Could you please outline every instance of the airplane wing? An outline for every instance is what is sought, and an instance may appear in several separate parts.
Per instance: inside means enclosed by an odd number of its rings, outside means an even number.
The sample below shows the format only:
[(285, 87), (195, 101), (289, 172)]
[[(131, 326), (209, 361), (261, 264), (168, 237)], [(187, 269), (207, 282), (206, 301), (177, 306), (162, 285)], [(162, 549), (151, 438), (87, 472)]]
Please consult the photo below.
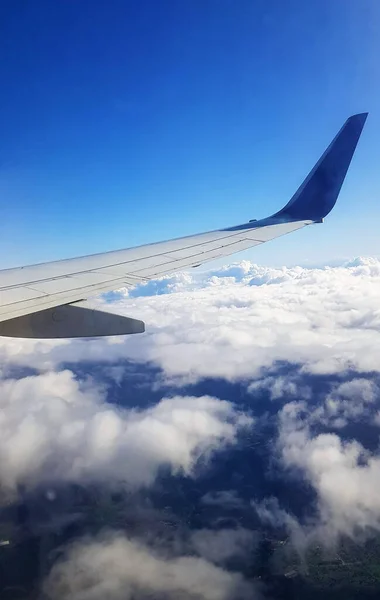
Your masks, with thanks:
[(142, 246), (88, 256), (4, 270), (0, 270), (0, 335), (15, 337), (50, 338), (65, 337), (83, 337), (144, 332), (144, 323), (139, 320), (95, 310), (86, 306), (85, 300), (97, 294), (156, 278), (168, 273), (188, 268), (256, 246), (311, 224), (320, 222), (334, 207), (367, 117), (367, 113), (350, 116), (295, 194), (282, 210), (267, 218), (213, 231)]

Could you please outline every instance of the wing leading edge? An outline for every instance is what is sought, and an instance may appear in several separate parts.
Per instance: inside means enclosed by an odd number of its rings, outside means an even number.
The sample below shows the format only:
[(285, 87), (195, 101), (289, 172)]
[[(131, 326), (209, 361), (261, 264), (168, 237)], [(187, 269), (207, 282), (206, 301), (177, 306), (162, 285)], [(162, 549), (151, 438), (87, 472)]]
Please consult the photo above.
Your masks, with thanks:
[(350, 116), (289, 202), (278, 212), (271, 216), (257, 221), (204, 233), (138, 247), (77, 258), (0, 271), (0, 335), (16, 337), (54, 338), (59, 337), (82, 337), (143, 332), (144, 323), (125, 317), (111, 318), (109, 314), (99, 311), (92, 311), (82, 302), (86, 299), (100, 293), (128, 286), (186, 268), (198, 266), (206, 262), (256, 246), (311, 224), (321, 222), (335, 205), (367, 117), (367, 113)]

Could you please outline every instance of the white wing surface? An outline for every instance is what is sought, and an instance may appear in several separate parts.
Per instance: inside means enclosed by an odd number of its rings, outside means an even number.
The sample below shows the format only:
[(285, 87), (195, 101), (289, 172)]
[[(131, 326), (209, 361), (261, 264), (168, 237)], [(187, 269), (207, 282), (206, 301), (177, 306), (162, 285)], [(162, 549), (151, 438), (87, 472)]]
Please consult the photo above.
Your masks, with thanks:
[(321, 222), (334, 206), (368, 114), (359, 114), (349, 118), (293, 197), (282, 210), (268, 218), (218, 230), (147, 245), (72, 259), (58, 261), (0, 271), (0, 335), (23, 337), (69, 337), (134, 333), (144, 331), (144, 324), (140, 321), (89, 309), (78, 303), (94, 295), (152, 279), (176, 271), (188, 268), (253, 247), (316, 222)]

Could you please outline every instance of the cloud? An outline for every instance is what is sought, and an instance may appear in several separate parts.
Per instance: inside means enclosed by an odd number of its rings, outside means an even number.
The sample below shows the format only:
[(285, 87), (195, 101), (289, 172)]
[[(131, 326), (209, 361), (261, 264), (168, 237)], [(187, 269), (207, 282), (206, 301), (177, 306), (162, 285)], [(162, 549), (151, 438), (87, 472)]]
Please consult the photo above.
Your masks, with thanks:
[(157, 553), (142, 543), (128, 538), (122, 534), (115, 533), (93, 539), (82, 540), (73, 545), (64, 559), (55, 564), (45, 584), (45, 592), (49, 598), (60, 600), (102, 600), (106, 598), (110, 600), (140, 600), (150, 597), (180, 600), (206, 600), (253, 599), (257, 597), (252, 586), (247, 583), (240, 574), (228, 572), (199, 557), (193, 556), (171, 556)]
[[(314, 419), (314, 414), (308, 414), (307, 406), (301, 402), (292, 402), (284, 406), (279, 415), (279, 434), (278, 445), (283, 463), (286, 468), (297, 471), (314, 489), (317, 495), (318, 513), (313, 523), (308, 524), (305, 531), (309, 537), (318, 537), (324, 544), (334, 544), (342, 534), (355, 538), (359, 535), (365, 535), (373, 531), (380, 531), (380, 497), (378, 492), (380, 485), (380, 456), (378, 452), (371, 453), (355, 440), (345, 441), (334, 433), (313, 434), (310, 427)], [(372, 389), (365, 385), (363, 396), (372, 401)], [(352, 386), (358, 393), (358, 381)], [(345, 386), (344, 393), (348, 393), (349, 386)]]
[[(315, 528), (302, 525), (296, 517), (280, 506), (277, 498), (272, 496), (261, 501), (252, 500), (251, 505), (263, 525), (268, 525), (277, 530), (279, 529), (287, 531), (291, 536), (292, 546), (302, 554), (312, 540), (314, 542), (317, 537)], [(331, 538), (323, 540), (327, 545)]]
[(285, 376), (277, 374), (260, 378), (252, 382), (248, 387), (248, 392), (254, 395), (259, 393), (264, 390), (268, 391), (271, 400), (277, 400), (283, 398), (284, 396), (289, 397), (310, 399), (312, 392), (309, 386), (304, 383), (298, 374), (292, 375), (288, 374)]
[(175, 273), (171, 275), (162, 277), (148, 282), (139, 284), (132, 288), (124, 288), (105, 296), (110, 301), (127, 297), (134, 298), (168, 294), (206, 288), (210, 286), (222, 286), (240, 283), (247, 285), (262, 285), (268, 283), (279, 283), (291, 279), (298, 274), (302, 273), (303, 269), (299, 267), (291, 269), (284, 267), (278, 269), (256, 265), (246, 260), (241, 262), (223, 266), (217, 270), (197, 271), (187, 271)]
[(362, 421), (372, 419), (376, 402), (380, 395), (380, 391), (377, 384), (373, 381), (362, 378), (355, 378), (351, 380), (335, 386), (322, 403), (313, 410), (309, 417), (309, 420), (319, 422), (331, 427), (337, 428), (341, 428), (354, 421)]
[(276, 269), (265, 269), (265, 284), (261, 273), (259, 286), (256, 277), (242, 279), (211, 275), (190, 293), (184, 292), (164, 296), (134, 300), (133, 309), (139, 312), (147, 310), (146, 322), (151, 324), (151, 334), (139, 340), (136, 355), (141, 353), (158, 365), (170, 376), (194, 377), (220, 377), (232, 380), (258, 377), (264, 368), (269, 368), (277, 361), (288, 361), (302, 365), (304, 372), (320, 374), (339, 373), (348, 369), (355, 369), (360, 372), (377, 371), (379, 367), (376, 358), (377, 338), (380, 325), (378, 298), (380, 290), (379, 262), (374, 261), (367, 265), (320, 269), (289, 269), (281, 271), (281, 277)]
[(199, 555), (216, 564), (223, 564), (234, 558), (247, 563), (252, 560), (252, 552), (256, 549), (258, 542), (258, 534), (253, 531), (240, 527), (233, 529), (222, 529), (218, 530), (210, 529), (202, 529), (194, 531), (191, 536), (191, 543), (194, 549)]
[(205, 464), (213, 452), (235, 442), (240, 428), (252, 427), (252, 419), (235, 408), (231, 403), (207, 396), (197, 397), (179, 396), (161, 399), (157, 404), (144, 410), (122, 408), (104, 402), (104, 389), (95, 386), (91, 379), (79, 382), (69, 370), (53, 372), (0, 382), (0, 454), (2, 458), (0, 466), (0, 485), (11, 492), (21, 483), (32, 486), (47, 480), (70, 481), (123, 481), (131, 487), (152, 485), (161, 466), (169, 466), (172, 472), (192, 476), (200, 457)]

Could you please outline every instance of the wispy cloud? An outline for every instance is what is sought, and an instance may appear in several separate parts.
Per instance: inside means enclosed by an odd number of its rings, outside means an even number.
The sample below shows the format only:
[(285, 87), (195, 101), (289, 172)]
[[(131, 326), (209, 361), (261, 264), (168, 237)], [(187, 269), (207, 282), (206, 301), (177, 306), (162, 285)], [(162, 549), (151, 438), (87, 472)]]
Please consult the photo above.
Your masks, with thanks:
[(84, 599), (100, 600), (106, 597), (110, 600), (127, 600), (148, 598), (153, 596), (176, 600), (190, 600), (195, 597), (204, 600), (254, 599), (259, 597), (252, 585), (247, 583), (240, 574), (228, 572), (199, 556), (172, 556), (158, 555), (154, 550), (139, 542), (131, 540), (121, 534), (111, 534), (94, 539), (82, 540), (71, 547), (66, 557), (55, 565), (45, 585), (45, 591), (49, 598), (63, 600)]

